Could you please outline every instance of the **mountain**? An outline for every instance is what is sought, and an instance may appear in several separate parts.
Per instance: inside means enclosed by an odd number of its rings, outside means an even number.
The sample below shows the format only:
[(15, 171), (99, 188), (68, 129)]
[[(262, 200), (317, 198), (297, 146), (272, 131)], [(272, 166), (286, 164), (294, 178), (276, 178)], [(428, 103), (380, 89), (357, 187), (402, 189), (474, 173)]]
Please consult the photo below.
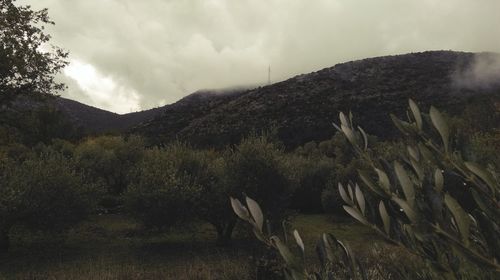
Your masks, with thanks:
[(201, 90), (191, 94), (173, 104), (142, 111), (123, 114), (117, 114), (87, 105), (68, 99), (60, 97), (56, 97), (53, 101), (57, 108), (65, 114), (76, 126), (81, 128), (88, 133), (95, 134), (107, 132), (124, 132), (135, 127), (140, 127), (143, 122), (152, 123), (157, 119), (161, 119), (165, 129), (181, 128), (189, 124), (190, 120), (201, 117), (209, 112), (223, 101), (233, 96), (237, 96), (247, 90), (249, 87), (236, 87), (216, 90)]
[[(481, 70), (488, 70), (492, 63), (500, 62), (499, 54), (483, 53), (471, 53), (447, 51), (430, 51), (426, 52), (372, 58), (343, 63), (311, 73), (297, 76), (282, 82), (249, 90), (242, 90), (225, 94), (198, 92), (164, 108), (163, 113), (133, 128), (130, 132), (144, 135), (158, 144), (177, 139), (204, 147), (218, 147), (228, 144), (233, 144), (249, 133), (270, 130), (276, 131), (278, 136), (288, 148), (292, 148), (310, 141), (318, 141), (330, 138), (336, 132), (330, 123), (338, 121), (338, 111), (352, 111), (356, 121), (369, 133), (387, 139), (396, 134), (388, 114), (392, 113), (403, 116), (406, 110), (408, 97), (414, 99), (426, 111), (431, 104), (454, 114), (460, 114), (471, 98), (478, 96), (490, 96), (496, 103), (500, 94), (499, 76), (494, 76), (487, 79), (481, 76)], [(486, 69), (475, 69), (479, 67), (486, 67)]]
[(163, 107), (155, 108), (147, 110), (125, 114), (118, 114), (97, 108), (72, 100), (60, 97), (55, 97), (54, 103), (58, 109), (62, 111), (77, 127), (81, 127), (86, 133), (96, 134), (106, 132), (122, 132), (150, 119), (159, 114), (163, 111)]

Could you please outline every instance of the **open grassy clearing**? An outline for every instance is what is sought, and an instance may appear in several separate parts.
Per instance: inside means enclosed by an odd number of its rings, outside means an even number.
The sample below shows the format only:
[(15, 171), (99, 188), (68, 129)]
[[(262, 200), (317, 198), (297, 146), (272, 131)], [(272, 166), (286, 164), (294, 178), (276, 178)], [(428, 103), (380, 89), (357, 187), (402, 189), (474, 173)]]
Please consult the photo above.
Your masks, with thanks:
[[(254, 241), (252, 237), (243, 237), (238, 233), (232, 247), (222, 248), (214, 246), (215, 234), (210, 226), (202, 225), (193, 229), (180, 229), (167, 233), (157, 233), (143, 234), (137, 224), (125, 217), (117, 215), (105, 215), (94, 217), (68, 234), (64, 245), (56, 245), (60, 242), (43, 235), (28, 238), (21, 231), (15, 235), (12, 250), (0, 258), (0, 278), (5, 279), (182, 279), (251, 279), (255, 272), (251, 257), (258, 257), (263, 251), (262, 245)], [(298, 229), (301, 233), (306, 244), (308, 263), (316, 260), (314, 250), (315, 242), (323, 232), (329, 232), (351, 244), (354, 250), (362, 256), (369, 256), (372, 252), (369, 246), (376, 242), (383, 244), (382, 240), (369, 229), (352, 222), (334, 222), (326, 215), (299, 215), (292, 220), (291, 227)]]

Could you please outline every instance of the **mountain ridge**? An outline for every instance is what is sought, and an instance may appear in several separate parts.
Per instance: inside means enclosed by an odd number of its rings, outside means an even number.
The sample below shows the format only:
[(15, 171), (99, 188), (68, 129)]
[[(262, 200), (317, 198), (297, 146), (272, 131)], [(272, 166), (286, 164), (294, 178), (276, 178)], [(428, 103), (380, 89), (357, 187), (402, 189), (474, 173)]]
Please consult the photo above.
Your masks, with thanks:
[(243, 137), (251, 132), (276, 129), (279, 138), (289, 147), (295, 147), (310, 141), (326, 140), (335, 132), (330, 122), (336, 121), (339, 111), (352, 111), (358, 121), (369, 133), (379, 136), (389, 137), (395, 134), (388, 116), (391, 112), (402, 116), (405, 112), (408, 98), (413, 98), (425, 107), (432, 104), (450, 111), (460, 111), (467, 103), (468, 96), (479, 94), (491, 94), (496, 98), (499, 93), (499, 87), (479, 91), (473, 89), (457, 88), (452, 80), (456, 73), (472, 67), (476, 58), (493, 54), (487, 53), (475, 53), (444, 51), (429, 51), (417, 53), (370, 58), (342, 63), (307, 74), (301, 74), (281, 82), (247, 91), (225, 98), (215, 98), (210, 102), (192, 104), (190, 110), (203, 109), (201, 114), (188, 117), (179, 113), (168, 115), (168, 109), (161, 115), (131, 130), (154, 139), (157, 144), (179, 139), (201, 147), (214, 147), (237, 143)]
[(408, 98), (412, 98), (426, 107), (431, 104), (456, 113), (463, 109), (469, 97), (484, 94), (498, 98), (500, 91), (498, 83), (482, 89), (458, 87), (454, 79), (460, 77), (470, 69), (478, 58), (495, 56), (500, 63), (500, 55), (493, 53), (476, 53), (445, 51), (429, 51), (425, 52), (377, 57), (341, 63), (310, 73), (297, 75), (284, 81), (254, 88), (242, 87), (213, 90), (200, 90), (184, 97), (174, 103), (160, 107), (121, 115), (61, 97), (54, 98), (53, 104), (67, 116), (77, 127), (81, 127), (87, 134), (122, 133), (143, 135), (153, 144), (160, 144), (175, 140), (179, 140), (203, 147), (217, 147), (240, 142), (241, 138), (251, 133), (274, 130), (286, 146), (292, 148), (310, 141), (320, 141), (331, 137), (335, 131), (330, 123), (337, 120), (339, 111), (353, 111), (356, 121), (364, 127), (367, 132), (377, 136), (388, 137), (394, 134), (388, 114), (392, 112), (402, 116), (405, 112)]

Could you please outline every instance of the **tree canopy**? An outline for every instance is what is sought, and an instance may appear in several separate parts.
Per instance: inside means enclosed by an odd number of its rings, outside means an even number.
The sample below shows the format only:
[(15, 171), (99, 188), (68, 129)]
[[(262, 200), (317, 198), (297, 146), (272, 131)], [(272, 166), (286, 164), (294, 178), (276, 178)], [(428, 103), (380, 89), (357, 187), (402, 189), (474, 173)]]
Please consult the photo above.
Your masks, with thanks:
[(55, 75), (68, 63), (66, 59), (68, 54), (66, 51), (49, 43), (51, 36), (45, 32), (45, 26), (55, 24), (49, 18), (47, 9), (35, 11), (29, 6), (16, 5), (14, 0), (0, 0), (0, 104), (5, 104), (20, 94), (30, 94), (51, 95), (64, 88), (64, 84), (55, 81)]

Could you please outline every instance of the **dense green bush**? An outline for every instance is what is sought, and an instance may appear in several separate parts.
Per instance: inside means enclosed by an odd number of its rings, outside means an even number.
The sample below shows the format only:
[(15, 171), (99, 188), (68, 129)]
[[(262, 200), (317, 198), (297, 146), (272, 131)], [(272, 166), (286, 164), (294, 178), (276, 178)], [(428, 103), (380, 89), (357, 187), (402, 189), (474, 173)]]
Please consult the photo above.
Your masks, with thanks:
[[(183, 144), (178, 143), (174, 143), (163, 149), (171, 161), (176, 180), (180, 185), (183, 191), (184, 196), (177, 198), (178, 202), (182, 199), (185, 206), (184, 222), (199, 220), (210, 223), (215, 229), (217, 234), (217, 244), (224, 245), (230, 242), (233, 230), (236, 224), (236, 220), (227, 201), (227, 197), (233, 192), (237, 185), (228, 184), (227, 179), (227, 165), (226, 158), (231, 156), (228, 152), (226, 154), (208, 150), (195, 150)], [(198, 209), (194, 212), (186, 211), (186, 209)]]
[(196, 150), (179, 143), (174, 143), (162, 148), (155, 148), (147, 151), (135, 170), (131, 182), (125, 195), (125, 199), (128, 210), (147, 227), (161, 229), (167, 229), (176, 225), (189, 223), (198, 220), (205, 221), (213, 225), (217, 233), (217, 243), (221, 245), (226, 244), (230, 241), (236, 221), (226, 197), (243, 192), (257, 194), (261, 197), (266, 197), (267, 201), (275, 200), (281, 203), (267, 205), (276, 213), (283, 213), (288, 204), (289, 184), (283, 163), (283, 151), (264, 137), (254, 137), (245, 140), (235, 148), (221, 152), (206, 150)]
[(321, 197), (323, 191), (333, 181), (334, 175), (334, 163), (333, 159), (323, 155), (307, 156), (294, 156), (293, 154), (285, 156), (288, 162), (287, 166), (289, 177), (293, 178), (294, 189), (291, 201), (290, 208), (301, 212), (302, 213), (319, 213), (323, 212)]
[(41, 154), (21, 162), (10, 159), (2, 160), (0, 168), (0, 247), (4, 249), (8, 248), (9, 242), (9, 233), (13, 226), (22, 226), (35, 230), (60, 231), (79, 222), (87, 216), (92, 209), (93, 189), (89, 186), (84, 185), (81, 176), (76, 173), (72, 162), (60, 154), (52, 151), (47, 150)]
[(197, 209), (196, 214), (196, 218), (200, 219), (209, 223), (214, 226), (217, 234), (217, 245), (225, 245), (230, 242), (234, 228), (236, 224), (236, 219), (232, 212), (227, 198), (230, 194), (235, 192), (237, 185), (228, 184), (227, 179), (227, 163), (224, 155), (213, 151), (197, 151), (196, 155), (199, 165), (199, 169), (196, 173), (196, 183), (198, 192), (195, 196), (195, 201), (194, 209)]
[(290, 197), (293, 192), (286, 170), (284, 159), (285, 155), (283, 150), (279, 145), (268, 140), (267, 136), (253, 136), (244, 140), (230, 152), (227, 157), (226, 168), (227, 179), (229, 185), (234, 186), (234, 192), (230, 195), (237, 197), (244, 193), (259, 200), (263, 208), (269, 215), (271, 221), (279, 221), (285, 214), (290, 202)]
[[(142, 159), (144, 152), (144, 143), (142, 138), (132, 136), (127, 139), (119, 136), (101, 136), (94, 138), (90, 138), (81, 143), (74, 148), (73, 155), (79, 170), (84, 176), (86, 182), (101, 186), (103, 195), (99, 200), (101, 210), (106, 212), (113, 211), (117, 211), (118, 207), (122, 205), (120, 195), (125, 191), (131, 180), (132, 171), (137, 163)], [(71, 147), (66, 143), (60, 143), (56, 142), (56, 148), (66, 153), (71, 153)]]
[(189, 163), (178, 157), (189, 150), (172, 146), (166, 149), (155, 148), (147, 151), (144, 155), (143, 159), (138, 163), (135, 170), (133, 171), (134, 175), (128, 188), (124, 195), (126, 207), (130, 213), (144, 224), (147, 228), (154, 229), (166, 229), (192, 219), (192, 213), (191, 209), (193, 193), (197, 192), (195, 184), (191, 184), (189, 176), (182, 176), (182, 168), (190, 168)]

